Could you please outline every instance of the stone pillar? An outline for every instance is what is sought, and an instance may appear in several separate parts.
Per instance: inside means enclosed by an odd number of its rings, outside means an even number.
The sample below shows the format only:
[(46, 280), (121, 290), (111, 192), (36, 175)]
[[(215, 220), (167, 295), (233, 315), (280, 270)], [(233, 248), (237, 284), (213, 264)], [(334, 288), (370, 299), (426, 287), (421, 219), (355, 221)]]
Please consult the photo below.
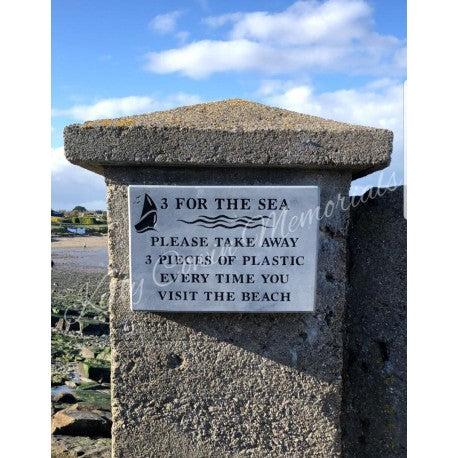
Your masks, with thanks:
[[(139, 116), (91, 122), (67, 127), (65, 131), (65, 155), (72, 162), (104, 175), (108, 186), (109, 250), (111, 285), (110, 315), (112, 356), (113, 457), (299, 456), (334, 457), (341, 455), (342, 327), (345, 304), (346, 268), (346, 244), (348, 209), (342, 199), (348, 192), (352, 179), (389, 165), (393, 133), (386, 130), (349, 125), (239, 100), (228, 100)], [(134, 184), (167, 185), (318, 185), (321, 192), (316, 308), (314, 312), (284, 314), (214, 313), (160, 313), (131, 311), (129, 297), (129, 255), (127, 186)]]
[(350, 211), (348, 246), (349, 256), (347, 306), (344, 334), (343, 413), (343, 449), (345, 457), (382, 457), (399, 458), (407, 456), (407, 221), (404, 217), (404, 187), (395, 188), (374, 188), (355, 201)]

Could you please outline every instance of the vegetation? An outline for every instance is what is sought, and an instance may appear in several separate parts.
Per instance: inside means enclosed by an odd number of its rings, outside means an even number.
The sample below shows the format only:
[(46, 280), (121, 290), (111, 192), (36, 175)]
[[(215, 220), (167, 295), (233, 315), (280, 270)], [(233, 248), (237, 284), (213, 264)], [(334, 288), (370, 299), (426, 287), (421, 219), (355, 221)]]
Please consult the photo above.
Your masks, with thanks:
[(97, 220), (93, 217), (89, 216), (83, 216), (79, 218), (79, 222), (82, 224), (87, 225), (92, 225), (97, 224)]
[(67, 234), (68, 232), (67, 228), (62, 226), (52, 226), (51, 229), (51, 233), (52, 235)]
[(75, 212), (87, 212), (86, 208), (82, 206), (75, 206), (72, 211)]
[[(70, 233), (67, 228), (84, 228), (87, 235), (88, 234), (103, 234), (107, 233), (107, 215), (106, 211), (99, 210), (93, 211), (87, 211), (81, 206), (77, 206), (71, 211), (60, 211), (59, 212), (52, 211), (51, 222), (51, 235), (58, 235)], [(56, 216), (57, 213), (63, 216)]]
[(108, 227), (105, 223), (105, 225), (101, 225), (93, 229), (95, 233), (106, 234), (108, 231)]
[[(97, 381), (101, 378), (107, 381), (109, 370), (109, 363), (111, 356), (108, 340), (109, 325), (108, 320), (108, 287), (109, 281), (105, 273), (89, 273), (67, 272), (56, 269), (52, 273), (51, 308), (51, 363), (52, 367), (51, 380), (51, 385), (62, 385), (67, 381), (75, 381), (75, 373), (79, 372), (79, 368), (88, 358), (91, 373)], [(92, 355), (83, 353), (83, 347), (92, 351)], [(93, 364), (92, 359), (96, 359), (98, 361)], [(81, 327), (81, 323), (85, 323), (85, 327)]]

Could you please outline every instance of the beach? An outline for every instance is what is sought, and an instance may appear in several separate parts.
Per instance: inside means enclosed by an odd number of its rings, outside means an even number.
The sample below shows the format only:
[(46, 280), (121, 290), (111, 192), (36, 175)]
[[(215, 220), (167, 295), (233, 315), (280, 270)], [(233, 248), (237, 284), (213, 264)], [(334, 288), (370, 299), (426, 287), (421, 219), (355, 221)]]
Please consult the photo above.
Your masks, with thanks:
[[(89, 456), (101, 458), (109, 458), (111, 454), (110, 428), (111, 422), (110, 389), (110, 364), (111, 356), (109, 340), (108, 299), (108, 257), (106, 236), (65, 236), (51, 238), (51, 257), (54, 263), (51, 276), (51, 390), (52, 402), (51, 406), (52, 420), (52, 457), (73, 456)], [(73, 430), (69, 432), (60, 424), (59, 416), (71, 415), (74, 409), (78, 409), (78, 419), (73, 421), (72, 426)], [(97, 427), (87, 428), (85, 418), (97, 419)]]
[(81, 248), (85, 246), (90, 249), (105, 248), (107, 247), (108, 238), (106, 235), (88, 236), (80, 236), (52, 236), (51, 241), (52, 248)]
[(54, 264), (53, 270), (67, 270), (89, 272), (106, 272), (108, 264), (107, 236), (102, 235), (98, 236), (80, 236), (52, 237), (51, 242), (51, 258)]

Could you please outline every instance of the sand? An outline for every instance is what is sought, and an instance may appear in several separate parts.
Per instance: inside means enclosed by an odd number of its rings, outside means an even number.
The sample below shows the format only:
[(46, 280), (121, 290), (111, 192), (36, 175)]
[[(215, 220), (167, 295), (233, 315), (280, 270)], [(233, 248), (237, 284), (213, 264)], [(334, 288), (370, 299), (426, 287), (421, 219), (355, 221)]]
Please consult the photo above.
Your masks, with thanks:
[(106, 235), (99, 236), (67, 236), (63, 237), (53, 236), (51, 240), (51, 248), (83, 248), (85, 247), (89, 249), (98, 248), (107, 248), (107, 241), (108, 239)]

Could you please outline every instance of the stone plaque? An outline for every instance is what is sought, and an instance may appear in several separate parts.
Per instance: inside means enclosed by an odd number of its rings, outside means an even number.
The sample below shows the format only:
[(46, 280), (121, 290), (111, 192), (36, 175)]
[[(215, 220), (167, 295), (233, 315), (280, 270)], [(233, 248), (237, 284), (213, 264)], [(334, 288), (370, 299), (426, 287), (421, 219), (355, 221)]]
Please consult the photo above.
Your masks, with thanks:
[(319, 206), (319, 188), (315, 186), (138, 186), (129, 186), (130, 278), (132, 310), (199, 312), (301, 312), (314, 310), (316, 285)]

